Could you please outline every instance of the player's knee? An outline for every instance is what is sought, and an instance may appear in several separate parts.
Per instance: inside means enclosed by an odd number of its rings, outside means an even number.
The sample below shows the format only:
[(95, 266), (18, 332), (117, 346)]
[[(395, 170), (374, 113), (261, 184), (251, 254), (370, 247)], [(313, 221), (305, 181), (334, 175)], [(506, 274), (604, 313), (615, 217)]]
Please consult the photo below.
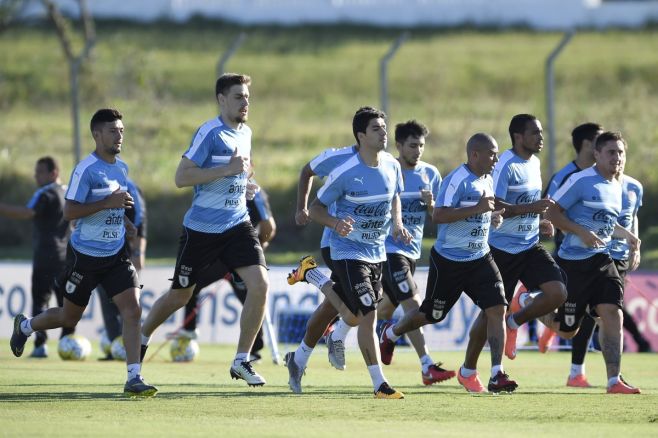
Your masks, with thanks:
[(122, 318), (127, 321), (129, 322), (133, 322), (138, 321), (141, 319), (142, 311), (141, 306), (137, 305), (135, 305), (123, 310), (121, 313)]
[(361, 320), (362, 319), (354, 315), (341, 315), (341, 318), (345, 323), (346, 324), (351, 327), (355, 327), (359, 325), (359, 324)]
[(487, 308), (484, 313), (487, 317), (487, 318), (498, 319), (503, 319), (505, 314), (506, 308), (504, 305), (498, 305)]

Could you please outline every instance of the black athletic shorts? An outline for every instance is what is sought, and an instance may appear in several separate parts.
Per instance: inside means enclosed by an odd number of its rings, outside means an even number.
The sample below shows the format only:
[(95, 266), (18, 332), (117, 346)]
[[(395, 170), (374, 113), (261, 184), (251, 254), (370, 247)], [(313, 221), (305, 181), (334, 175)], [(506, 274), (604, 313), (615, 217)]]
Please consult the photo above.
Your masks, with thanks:
[(114, 255), (106, 257), (89, 256), (81, 253), (72, 248), (70, 244), (67, 248), (67, 267), (57, 279), (58, 292), (66, 299), (79, 306), (87, 307), (92, 291), (100, 284), (110, 299), (128, 289), (140, 287), (136, 271), (131, 261), (129, 247), (127, 243)]
[(376, 309), (378, 303), (382, 297), (382, 263), (372, 263), (352, 259), (348, 260), (333, 260), (334, 271), (338, 277), (343, 290), (341, 294), (334, 289), (352, 313), (356, 315), (360, 311), (364, 315)]
[(424, 314), (429, 321), (436, 322), (443, 320), (460, 297), (463, 292), (467, 294), (477, 306), (483, 310), (498, 305), (507, 305), (504, 292), (503, 282), (499, 271), (490, 253), (483, 257), (472, 261), (459, 262), (450, 260), (439, 255), (433, 247), (430, 256), (430, 263), (426, 293), (426, 297), (420, 307), (420, 311)]
[(331, 273), (330, 278), (334, 284), (333, 288), (337, 295), (338, 295), (344, 302), (346, 298), (343, 290), (341, 286), (340, 280), (334, 269), (334, 262), (331, 258), (330, 253), (330, 247), (322, 247), (321, 250), (321, 254), (325, 264)]
[(622, 288), (625, 289), (625, 281), (629, 268), (629, 261), (627, 260), (621, 260), (613, 259), (615, 265), (622, 281)]
[(557, 257), (556, 260), (558, 264), (565, 272), (567, 276), (567, 286), (568, 296), (566, 302), (558, 308), (558, 319), (560, 323), (560, 330), (568, 332), (577, 330), (588, 308), (592, 312), (597, 304), (612, 304), (622, 307), (623, 303), (623, 284), (614, 262), (608, 254), (597, 254), (586, 259), (580, 260), (568, 260)]
[(496, 248), (491, 247), (491, 254), (500, 271), (504, 283), (505, 291), (505, 295), (508, 302), (512, 300), (518, 281), (521, 281), (528, 291), (538, 289), (541, 284), (552, 281), (566, 282), (561, 269), (554, 260), (552, 256), (545, 250), (541, 244), (537, 244), (531, 248), (516, 254), (512, 254)]
[(387, 253), (387, 259), (383, 264), (383, 289), (386, 294), (395, 307), (401, 302), (413, 297), (417, 292), (417, 286), (413, 278), (416, 268), (416, 260), (412, 259), (401, 254), (393, 253)]
[(218, 259), (231, 271), (241, 267), (260, 265), (267, 268), (264, 254), (254, 227), (248, 221), (240, 224), (222, 233), (202, 233), (183, 226), (172, 286), (172, 289), (186, 288), (195, 285), (201, 272), (214, 264)]

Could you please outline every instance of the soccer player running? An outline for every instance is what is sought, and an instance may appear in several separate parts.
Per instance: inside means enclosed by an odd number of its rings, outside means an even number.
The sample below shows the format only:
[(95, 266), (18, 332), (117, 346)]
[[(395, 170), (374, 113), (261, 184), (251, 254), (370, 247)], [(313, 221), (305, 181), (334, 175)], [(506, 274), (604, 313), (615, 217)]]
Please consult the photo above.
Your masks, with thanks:
[(552, 313), (540, 319), (562, 337), (571, 338), (577, 332), (583, 317), (589, 308), (592, 315), (597, 317), (601, 327), (602, 351), (608, 378), (607, 393), (630, 394), (640, 393), (639, 389), (627, 384), (621, 376), (621, 357), (623, 345), (622, 326), (623, 283), (615, 264), (610, 256), (608, 244), (612, 236), (627, 239), (630, 248), (638, 252), (640, 243), (636, 236), (617, 223), (622, 210), (622, 186), (615, 177), (621, 170), (626, 148), (625, 141), (620, 133), (607, 131), (598, 136), (594, 145), (595, 165), (571, 176), (554, 195), (555, 204), (549, 205), (548, 216), (554, 225), (564, 231), (565, 235), (556, 260), (567, 276), (568, 299), (559, 309), (556, 319)]
[[(310, 209), (310, 216), (314, 221), (336, 230), (329, 243), (334, 270), (340, 280), (342, 287), (338, 292), (333, 289), (331, 280), (322, 273), (311, 256), (306, 256), (300, 261), (300, 265), (290, 276), (289, 283), (306, 281), (321, 289), (349, 326), (359, 326), (357, 335), (364, 359), (371, 377), (376, 398), (401, 399), (405, 395), (389, 386), (383, 374), (375, 336), (376, 306), (381, 298), (382, 288), (381, 281), (382, 263), (385, 259), (385, 240), (391, 226), (393, 236), (408, 243), (412, 238), (402, 224), (399, 194), (404, 188), (399, 162), (385, 151), (387, 136), (384, 112), (368, 107), (358, 109), (353, 119), (353, 132), (359, 146), (358, 153), (331, 172)], [(288, 352), (286, 359), (291, 381), (300, 380), (303, 370), (297, 368)], [(337, 207), (333, 216), (328, 211), (328, 207), (335, 202)], [(295, 385), (291, 383), (291, 389), (295, 390)]]
[[(51, 297), (55, 293), (58, 305), (63, 306), (63, 296), (56, 291), (55, 281), (57, 275), (64, 269), (66, 260), (66, 249), (71, 231), (69, 223), (63, 216), (65, 187), (59, 179), (59, 166), (54, 158), (47, 156), (37, 159), (34, 177), (38, 188), (26, 205), (12, 205), (0, 202), (0, 215), (13, 219), (33, 221), (33, 253), (31, 298), (32, 296), (32, 316), (36, 316), (47, 308)], [(30, 356), (34, 358), (44, 358), (48, 356), (46, 331), (37, 331), (35, 335), (34, 348)], [(61, 337), (65, 336), (74, 332), (73, 328), (62, 328)]]
[(133, 199), (127, 191), (128, 167), (118, 156), (122, 148), (124, 129), (121, 113), (115, 109), (100, 109), (92, 117), (90, 127), (96, 146), (95, 151), (77, 165), (73, 172), (65, 198), (64, 219), (77, 221), (67, 249), (67, 268), (58, 279), (58, 287), (65, 298), (63, 307), (51, 308), (30, 319), (21, 314), (16, 315), (10, 345), (15, 356), (21, 356), (27, 337), (35, 331), (63, 327), (75, 327), (87, 306), (93, 289), (100, 284), (119, 309), (123, 320), (123, 335), (127, 358), (128, 378), (123, 392), (131, 396), (153, 396), (158, 391), (155, 387), (146, 383), (141, 376), (141, 368), (139, 346), (141, 308), (139, 304), (139, 284), (135, 269), (130, 260), (130, 252), (126, 241), (124, 221), (125, 209), (133, 207)]
[(235, 357), (230, 368), (231, 378), (245, 380), (249, 386), (265, 385), (265, 379), (254, 371), (249, 360), (249, 354), (263, 319), (269, 283), (263, 251), (249, 217), (246, 205), (246, 193), (250, 166), (252, 130), (245, 124), (248, 116), (250, 76), (228, 73), (220, 76), (216, 82), (215, 92), (221, 115), (202, 124), (194, 136), (190, 146), (183, 156), (176, 171), (175, 182), (178, 187), (194, 186), (192, 206), (185, 215), (175, 271), (171, 289), (155, 302), (142, 327), (142, 359), (155, 329), (189, 301), (200, 274), (218, 259), (229, 269), (237, 272), (244, 281), (249, 292), (240, 318), (240, 334)]
[[(637, 213), (642, 203), (643, 187), (640, 182), (624, 173), (626, 154), (623, 155), (620, 171), (615, 178), (622, 184), (622, 209), (617, 221), (617, 223), (638, 237), (638, 224)], [(578, 333), (572, 340), (572, 360), (570, 373), (567, 382), (567, 386), (574, 387), (591, 387), (587, 379), (585, 369), (585, 358), (590, 340), (594, 331), (595, 323), (593, 318), (587, 315), (583, 319)], [(613, 237), (608, 244), (610, 253), (621, 279), (623, 291), (625, 287), (625, 280), (627, 272), (636, 270), (640, 262), (640, 248), (631, 247), (626, 240)], [(622, 306), (623, 322), (623, 327), (629, 331), (638, 345), (639, 349), (647, 348), (649, 344), (639, 331), (631, 315)]]
[[(492, 255), (501, 273), (504, 283), (506, 298), (510, 305), (506, 323), (507, 330), (505, 353), (509, 359), (515, 359), (517, 330), (524, 323), (553, 311), (566, 300), (567, 292), (562, 272), (551, 256), (543, 247), (539, 241), (540, 232), (551, 237), (554, 231), (551, 223), (539, 218), (553, 202), (549, 199), (541, 199), (542, 184), (540, 162), (536, 155), (543, 149), (543, 132), (541, 123), (535, 116), (528, 114), (517, 114), (511, 120), (508, 128), (513, 147), (502, 154), (493, 172), (493, 182), (497, 205), (505, 209), (503, 225), (491, 232), (489, 240)], [(464, 370), (472, 370), (486, 341), (485, 321), (477, 319), (471, 329)], [(541, 290), (528, 306), (521, 308), (515, 293), (519, 280), (529, 290)]]
[[(556, 192), (566, 181), (570, 176), (587, 168), (594, 164), (594, 142), (597, 136), (603, 132), (603, 127), (596, 123), (588, 122), (580, 125), (573, 129), (571, 134), (572, 140), (572, 144), (576, 152), (576, 158), (553, 175), (550, 180), (543, 195), (544, 198), (552, 198)], [(595, 325), (593, 319), (586, 316), (577, 335), (573, 338), (572, 342), (578, 343), (588, 343)], [(545, 353), (552, 343), (556, 335), (554, 331), (546, 327), (543, 332), (538, 341), (538, 347), (540, 352)], [(558, 251), (564, 237), (562, 230), (556, 229), (554, 235), (555, 248), (553, 255), (557, 256)], [(591, 334), (589, 336), (583, 333), (585, 331)], [(586, 337), (586, 340), (581, 340), (582, 337)]]
[[(487, 241), (495, 205), (491, 174), (497, 160), (498, 146), (494, 138), (487, 134), (477, 133), (468, 140), (466, 148), (467, 162), (451, 172), (442, 182), (432, 217), (434, 222), (439, 224), (437, 239), (430, 256), (430, 266), (425, 299), (419, 309), (405, 314), (399, 322), (383, 331), (380, 339), (381, 357), (391, 359), (397, 339), (405, 333), (423, 326), (442, 321), (464, 292), (483, 310), (491, 356), (492, 372), (488, 387), (491, 392), (514, 391), (518, 385), (504, 373), (502, 362), (505, 336), (504, 318), (506, 302), (500, 273), (491, 255)], [(485, 392), (476, 371), (465, 372), (462, 368), (458, 375), (459, 382), (470, 392)], [(502, 210), (494, 214), (502, 214)]]
[[(403, 224), (412, 236), (412, 241), (408, 244), (393, 238), (390, 234), (386, 240), (386, 261), (383, 267), (383, 288), (386, 296), (378, 308), (379, 319), (391, 319), (394, 311), (399, 304), (405, 313), (419, 310), (421, 301), (418, 295), (418, 288), (413, 278), (417, 261), (420, 257), (424, 227), (427, 215), (433, 212), (435, 198), (439, 192), (441, 176), (436, 167), (420, 160), (425, 150), (425, 140), (429, 133), (427, 127), (413, 119), (397, 125), (395, 131), (396, 146), (404, 180), (404, 190), (400, 195)], [(427, 385), (447, 380), (455, 376), (455, 372), (443, 369), (440, 363), (434, 363), (427, 348), (421, 327), (406, 333), (421, 362), (421, 375), (423, 383)], [(391, 363), (382, 355), (382, 362), (387, 365)], [(382, 326), (385, 331), (389, 323)]]

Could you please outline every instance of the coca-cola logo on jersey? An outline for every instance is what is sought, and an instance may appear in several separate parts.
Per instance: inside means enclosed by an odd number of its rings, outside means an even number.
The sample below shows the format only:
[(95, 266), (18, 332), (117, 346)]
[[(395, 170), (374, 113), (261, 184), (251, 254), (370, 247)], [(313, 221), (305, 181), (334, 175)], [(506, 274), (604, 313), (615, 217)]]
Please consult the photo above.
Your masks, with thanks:
[(357, 205), (354, 209), (354, 213), (359, 216), (370, 216), (368, 217), (384, 216), (388, 212), (389, 208), (389, 203), (385, 201), (375, 204), (363, 204)]
[(411, 213), (422, 212), (427, 209), (427, 204), (419, 199), (415, 199), (408, 201), (402, 201), (402, 212), (407, 213)]
[(616, 222), (616, 216), (612, 213), (608, 211), (604, 210), (599, 210), (593, 214), (593, 220), (597, 222), (601, 222), (612, 223)]
[(529, 192), (525, 192), (519, 196), (516, 200), (516, 204), (529, 204), (535, 202), (539, 197), (539, 192), (537, 192), (533, 194), (527, 193)]

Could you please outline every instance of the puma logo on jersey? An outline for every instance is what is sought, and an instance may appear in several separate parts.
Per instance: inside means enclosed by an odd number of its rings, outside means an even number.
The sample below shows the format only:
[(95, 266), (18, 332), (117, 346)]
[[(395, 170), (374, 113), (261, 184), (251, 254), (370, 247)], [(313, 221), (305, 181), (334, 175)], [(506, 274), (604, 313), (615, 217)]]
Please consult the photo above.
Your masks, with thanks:
[(359, 178), (354, 177), (354, 181), (356, 181), (362, 184), (363, 184), (363, 177)]

